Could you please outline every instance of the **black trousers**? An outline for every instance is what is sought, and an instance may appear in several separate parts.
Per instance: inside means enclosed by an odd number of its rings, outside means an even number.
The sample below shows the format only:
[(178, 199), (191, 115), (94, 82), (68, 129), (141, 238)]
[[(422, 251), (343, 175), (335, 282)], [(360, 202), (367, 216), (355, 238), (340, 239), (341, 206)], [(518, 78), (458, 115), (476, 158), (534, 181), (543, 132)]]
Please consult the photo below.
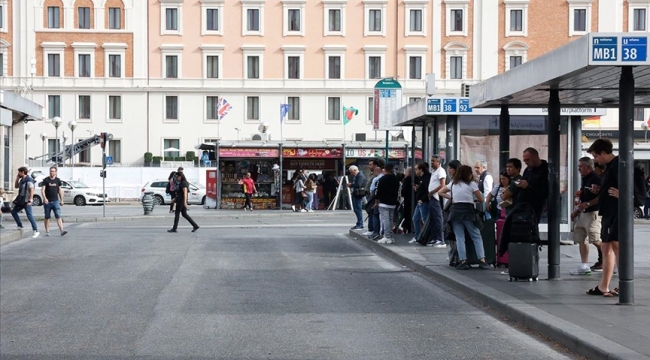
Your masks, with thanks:
[[(174, 199), (175, 199), (176, 195), (177, 195), (175, 191), (170, 191), (170, 193), (169, 193), (171, 198)], [(170, 212), (173, 211), (174, 207), (174, 201), (170, 202)]]
[(244, 208), (252, 208), (251, 197), (252, 199), (252, 194), (250, 193), (245, 193), (245, 204)]
[(194, 220), (187, 214), (187, 211), (184, 205), (185, 204), (176, 204), (175, 216), (174, 221), (173, 230), (177, 230), (180, 215), (182, 214), (183, 218), (184, 218), (194, 227), (192, 228), (197, 228), (198, 226)]

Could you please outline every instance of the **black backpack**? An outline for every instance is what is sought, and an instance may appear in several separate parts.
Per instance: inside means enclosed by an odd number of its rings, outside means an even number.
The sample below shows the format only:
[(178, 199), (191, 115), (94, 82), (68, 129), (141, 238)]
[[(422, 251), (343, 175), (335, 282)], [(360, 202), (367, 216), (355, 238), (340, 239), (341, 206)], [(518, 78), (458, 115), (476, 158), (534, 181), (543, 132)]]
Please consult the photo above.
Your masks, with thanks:
[(633, 182), (634, 194), (634, 207), (640, 207), (644, 206), (646, 195), (650, 189), (646, 189), (646, 182), (643, 170), (640, 167), (636, 166), (634, 168)]

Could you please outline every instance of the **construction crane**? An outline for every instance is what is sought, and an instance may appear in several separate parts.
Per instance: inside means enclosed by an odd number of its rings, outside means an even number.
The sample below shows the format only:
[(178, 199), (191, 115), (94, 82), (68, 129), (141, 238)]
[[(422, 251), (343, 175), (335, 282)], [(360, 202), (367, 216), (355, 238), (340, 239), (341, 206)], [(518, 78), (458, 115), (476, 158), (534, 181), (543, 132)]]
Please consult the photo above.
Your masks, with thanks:
[(45, 157), (50, 157), (46, 160), (48, 164), (55, 164), (60, 165), (69, 159), (78, 154), (96, 145), (101, 144), (102, 140), (100, 135), (92, 135), (94, 136), (85, 139), (76, 143), (69, 145), (65, 145), (63, 149), (59, 153), (54, 155), (50, 154), (46, 154), (33, 158), (36, 160)]

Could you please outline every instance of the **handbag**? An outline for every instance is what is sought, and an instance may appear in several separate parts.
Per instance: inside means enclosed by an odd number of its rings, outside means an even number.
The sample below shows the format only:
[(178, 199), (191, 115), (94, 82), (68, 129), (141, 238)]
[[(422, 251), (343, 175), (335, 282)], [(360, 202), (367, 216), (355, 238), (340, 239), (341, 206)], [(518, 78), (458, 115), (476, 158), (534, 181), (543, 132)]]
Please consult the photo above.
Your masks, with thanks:
[(300, 192), (302, 198), (304, 199), (308, 197), (308, 196), (305, 191), (301, 191), (303, 192)]
[(354, 188), (352, 194), (354, 196), (361, 197), (366, 196), (366, 192), (365, 189), (361, 188)]

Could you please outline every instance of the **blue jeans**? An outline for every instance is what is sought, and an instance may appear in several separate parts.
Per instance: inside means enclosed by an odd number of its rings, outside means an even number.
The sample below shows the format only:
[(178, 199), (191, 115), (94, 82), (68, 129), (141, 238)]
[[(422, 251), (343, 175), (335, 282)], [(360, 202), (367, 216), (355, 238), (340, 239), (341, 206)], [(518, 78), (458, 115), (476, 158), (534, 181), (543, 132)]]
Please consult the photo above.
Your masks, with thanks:
[(377, 207), (373, 209), (372, 214), (371, 216), (370, 214), (370, 218), (372, 218), (372, 226), (374, 226), (370, 229), (375, 235), (377, 234), (381, 234), (381, 225), (379, 213), (379, 208)]
[(306, 191), (307, 197), (307, 202), (306, 209), (308, 210), (312, 210), (312, 208), (314, 197), (314, 192)]
[(34, 231), (38, 231), (37, 224), (33, 215), (32, 210), (32, 206), (30, 205), (16, 205), (11, 212), (11, 213), (18, 227), (21, 228), (23, 227), (21, 220), (18, 214), (20, 211), (24, 209), (27, 217), (30, 223), (31, 223), (32, 229)]
[(421, 229), (420, 220), (424, 223), (427, 221), (429, 209), (429, 203), (417, 203), (414, 212), (413, 219), (414, 238), (418, 239), (420, 235)]
[(363, 197), (357, 196), (352, 196), (352, 201), (353, 211), (356, 217), (356, 227), (362, 228), (363, 226), (362, 201)]
[(442, 206), (440, 201), (432, 197), (429, 202), (429, 214), (431, 230), (431, 238), (428, 240), (435, 241), (444, 241), (443, 230), (443, 219)]
[(650, 215), (650, 197), (646, 197), (645, 202), (644, 216), (647, 217), (649, 217)]
[(460, 261), (466, 261), (467, 258), (465, 240), (465, 230), (466, 228), (474, 244), (477, 256), (479, 260), (485, 258), (485, 252), (483, 246), (482, 238), (479, 230), (472, 220), (465, 220), (461, 221), (452, 221), (451, 223), (456, 239), (456, 244)]

